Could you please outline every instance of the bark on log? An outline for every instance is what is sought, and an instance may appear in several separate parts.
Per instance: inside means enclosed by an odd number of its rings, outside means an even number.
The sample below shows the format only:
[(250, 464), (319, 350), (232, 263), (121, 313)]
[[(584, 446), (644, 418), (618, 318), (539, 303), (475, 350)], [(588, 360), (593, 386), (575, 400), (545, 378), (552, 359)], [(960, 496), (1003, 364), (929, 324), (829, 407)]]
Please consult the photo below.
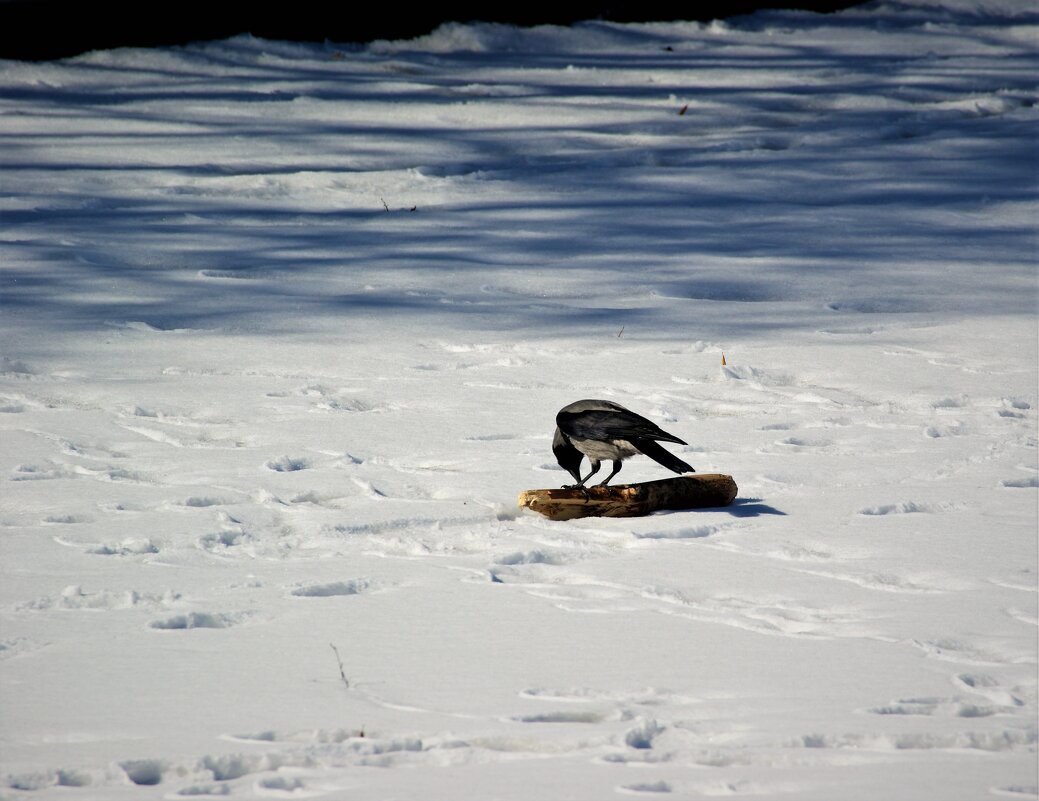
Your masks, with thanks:
[(595, 486), (585, 488), (536, 489), (520, 492), (517, 505), (530, 508), (553, 520), (566, 520), (589, 516), (621, 517), (642, 516), (661, 510), (679, 510), (727, 506), (736, 496), (738, 489), (731, 476), (720, 474), (694, 474), (643, 483), (603, 487)]

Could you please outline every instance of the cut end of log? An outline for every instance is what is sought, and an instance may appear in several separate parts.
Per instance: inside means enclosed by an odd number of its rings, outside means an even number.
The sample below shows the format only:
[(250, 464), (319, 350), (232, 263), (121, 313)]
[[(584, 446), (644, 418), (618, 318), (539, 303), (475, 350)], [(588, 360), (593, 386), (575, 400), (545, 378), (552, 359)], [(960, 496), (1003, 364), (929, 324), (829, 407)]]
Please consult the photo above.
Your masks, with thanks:
[(590, 516), (621, 517), (641, 516), (662, 510), (681, 510), (728, 506), (735, 498), (739, 489), (730, 475), (719, 474), (690, 474), (651, 482), (603, 487), (544, 489), (525, 490), (519, 494), (518, 506), (532, 509), (553, 520), (564, 520)]

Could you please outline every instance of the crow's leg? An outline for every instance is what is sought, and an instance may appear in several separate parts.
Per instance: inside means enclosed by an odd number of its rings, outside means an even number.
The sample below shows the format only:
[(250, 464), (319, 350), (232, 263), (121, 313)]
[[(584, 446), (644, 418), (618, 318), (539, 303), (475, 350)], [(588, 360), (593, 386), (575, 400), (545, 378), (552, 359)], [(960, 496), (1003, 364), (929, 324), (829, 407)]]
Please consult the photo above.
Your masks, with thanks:
[(600, 469), (601, 462), (598, 460), (590, 460), (591, 469), (587, 476), (579, 480), (577, 487), (579, 486), (583, 487), (588, 480)]
[(606, 486), (611, 479), (619, 472), (622, 466), (622, 460), (614, 460), (613, 463), (613, 471), (601, 482), (600, 482), (599, 486)]

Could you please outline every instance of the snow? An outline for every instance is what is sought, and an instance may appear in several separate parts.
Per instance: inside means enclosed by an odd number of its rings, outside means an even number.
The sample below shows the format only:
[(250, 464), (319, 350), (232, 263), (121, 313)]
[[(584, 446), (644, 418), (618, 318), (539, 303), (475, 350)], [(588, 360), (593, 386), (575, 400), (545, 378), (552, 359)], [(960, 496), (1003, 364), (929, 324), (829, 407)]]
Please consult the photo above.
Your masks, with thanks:
[[(874, 2), (830, 16), (776, 10), (714, 23), (582, 24), (569, 28), (450, 24), (419, 40), (344, 47), (237, 38), (179, 48), (94, 52), (59, 63), (1, 63), (3, 298), (0, 340), (0, 798), (39, 801), (197, 798), (554, 799), (753, 797), (809, 800), (1037, 798), (1037, 541), (1036, 14), (1027, 2)], [(672, 450), (701, 471), (733, 474), (741, 493), (730, 508), (556, 523), (515, 507), (518, 492), (568, 481), (549, 450), (556, 410), (584, 397), (617, 400), (691, 443)], [(671, 474), (636, 456), (616, 480), (649, 481)]]

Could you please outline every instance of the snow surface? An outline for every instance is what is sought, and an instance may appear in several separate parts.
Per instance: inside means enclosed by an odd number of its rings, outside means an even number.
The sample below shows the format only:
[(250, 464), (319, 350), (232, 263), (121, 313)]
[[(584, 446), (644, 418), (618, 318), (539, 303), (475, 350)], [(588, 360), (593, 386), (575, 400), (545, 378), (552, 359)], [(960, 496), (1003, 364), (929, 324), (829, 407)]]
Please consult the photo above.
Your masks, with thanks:
[[(239, 39), (180, 48), (96, 52), (62, 62), (0, 64), (3, 246), (0, 658), (0, 798), (11, 799), (311, 798), (487, 800), (744, 797), (833, 800), (1037, 798), (1037, 614), (1036, 17), (1030, 2), (871, 4), (830, 16), (776, 11), (711, 24), (581, 24), (570, 29), (451, 24), (420, 40), (346, 48)], [(556, 409), (583, 396), (616, 399), (690, 442), (674, 451), (701, 471), (733, 474), (741, 495), (726, 509), (556, 523), (514, 508), (518, 491), (566, 482), (549, 449)], [(671, 475), (647, 459), (631, 459), (618, 480), (651, 480)]]

